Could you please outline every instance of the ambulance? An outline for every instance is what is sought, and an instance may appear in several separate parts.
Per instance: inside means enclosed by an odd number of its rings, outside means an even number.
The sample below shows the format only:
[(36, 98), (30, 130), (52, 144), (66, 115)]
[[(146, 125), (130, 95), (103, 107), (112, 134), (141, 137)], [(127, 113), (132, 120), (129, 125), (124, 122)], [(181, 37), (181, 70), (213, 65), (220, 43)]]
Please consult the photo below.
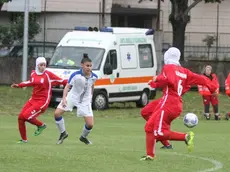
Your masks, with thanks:
[[(92, 100), (92, 105), (93, 109), (99, 109), (97, 110), (107, 109), (111, 103), (120, 102), (135, 102), (138, 107), (143, 107), (148, 104), (149, 99), (153, 99), (156, 94), (156, 90), (151, 88), (148, 83), (156, 73), (157, 69), (157, 61), (155, 47), (153, 39), (154, 33), (153, 29), (132, 28), (110, 27), (99, 28), (85, 27), (75, 27), (73, 31), (66, 33), (57, 46), (54, 54), (49, 63), (47, 70), (51, 71), (63, 78), (69, 78), (72, 72), (80, 69), (81, 64), (80, 64), (83, 54), (87, 54), (92, 61), (93, 67), (93, 72), (98, 75), (98, 79), (95, 84), (93, 97)], [(51, 103), (60, 102), (62, 98), (63, 89), (64, 85), (60, 87), (53, 87), (52, 90), (53, 94)]]

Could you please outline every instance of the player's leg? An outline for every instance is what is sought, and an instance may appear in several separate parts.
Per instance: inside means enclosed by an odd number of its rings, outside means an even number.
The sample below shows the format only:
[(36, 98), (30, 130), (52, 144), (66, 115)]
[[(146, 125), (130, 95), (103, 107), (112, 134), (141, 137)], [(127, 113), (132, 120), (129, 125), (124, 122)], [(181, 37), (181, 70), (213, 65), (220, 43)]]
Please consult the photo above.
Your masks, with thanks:
[(27, 143), (27, 139), (26, 128), (26, 120), (23, 115), (24, 111), (26, 111), (26, 109), (27, 109), (31, 106), (30, 102), (27, 102), (22, 109), (19, 115), (18, 116), (18, 127), (21, 138), (22, 139), (17, 142), (20, 143)]
[(229, 120), (230, 116), (230, 112), (227, 112), (225, 115), (225, 119), (228, 120)]
[(161, 99), (156, 99), (158, 100), (155, 100), (147, 104), (145, 107), (141, 109), (141, 115), (147, 122), (148, 120), (153, 113), (158, 104), (159, 104), (160, 100)]
[(62, 144), (65, 138), (66, 139), (68, 137), (68, 133), (66, 131), (65, 124), (63, 116), (64, 112), (68, 111), (72, 111), (74, 106), (73, 101), (71, 99), (67, 98), (67, 106), (65, 107), (63, 107), (62, 102), (62, 100), (59, 104), (57, 108), (54, 113), (54, 117), (56, 122), (57, 127), (60, 133), (59, 140), (58, 138), (57, 144)]
[[(142, 116), (147, 122), (148, 120), (150, 117), (150, 116), (154, 115), (154, 110), (155, 112), (156, 108), (159, 104), (161, 100), (161, 98), (156, 100), (155, 100), (149, 103), (143, 108), (142, 107), (141, 114)], [(160, 148), (163, 149), (172, 149), (172, 146), (168, 140), (161, 140), (163, 141), (159, 141), (164, 145)]]
[(146, 123), (145, 127), (146, 141), (146, 155), (141, 158), (140, 160), (153, 160), (155, 155), (155, 148), (156, 140), (154, 134), (154, 126), (155, 120), (159, 114), (160, 112), (160, 110), (156, 110)]
[(216, 95), (212, 95), (211, 98), (211, 103), (213, 108), (215, 119), (216, 120), (220, 120), (220, 117), (218, 107), (218, 96)]
[(207, 120), (211, 119), (210, 118), (210, 115), (209, 111), (210, 107), (211, 96), (203, 96), (204, 111), (204, 115)]
[(193, 141), (194, 137), (194, 133), (192, 132), (187, 133), (183, 133), (172, 131), (170, 129), (171, 122), (178, 117), (180, 113), (172, 115), (168, 112), (163, 109), (161, 110), (161, 114), (156, 118), (154, 126), (154, 134), (156, 139), (159, 140), (166, 140), (181, 141), (185, 141), (188, 146), (188, 150), (191, 152), (194, 146)]
[(92, 129), (94, 125), (93, 111), (92, 110), (91, 104), (87, 105), (83, 105), (81, 104), (77, 106), (78, 110), (77, 108), (77, 115), (81, 117), (85, 117), (84, 118), (85, 123), (82, 130), (82, 133), (79, 139), (80, 141), (88, 145), (89, 144), (91, 144), (91, 140), (90, 142), (87, 137), (92, 130)]
[(29, 107), (26, 111), (24, 111), (23, 115), (27, 122), (28, 122), (33, 125), (37, 126), (37, 129), (34, 134), (36, 136), (40, 135), (45, 128), (46, 130), (46, 124), (36, 118), (46, 110), (40, 110), (41, 105), (39, 104), (33, 104), (33, 105)]

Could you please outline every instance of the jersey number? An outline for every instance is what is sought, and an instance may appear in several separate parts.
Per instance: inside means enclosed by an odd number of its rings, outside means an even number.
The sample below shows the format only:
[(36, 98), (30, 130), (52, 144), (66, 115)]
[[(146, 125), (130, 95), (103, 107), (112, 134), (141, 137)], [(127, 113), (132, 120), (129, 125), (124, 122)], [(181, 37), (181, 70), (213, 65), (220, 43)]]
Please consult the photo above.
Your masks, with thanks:
[(182, 95), (183, 87), (181, 84), (182, 84), (182, 80), (179, 80), (178, 82), (178, 86), (177, 91), (179, 96), (181, 96)]

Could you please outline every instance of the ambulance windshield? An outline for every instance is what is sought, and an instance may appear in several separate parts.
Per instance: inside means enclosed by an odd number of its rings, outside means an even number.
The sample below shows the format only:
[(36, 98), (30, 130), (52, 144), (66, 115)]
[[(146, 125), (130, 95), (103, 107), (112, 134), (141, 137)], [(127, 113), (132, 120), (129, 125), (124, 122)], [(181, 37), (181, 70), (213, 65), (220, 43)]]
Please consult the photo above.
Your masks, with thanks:
[(57, 47), (53, 56), (50, 61), (49, 66), (49, 67), (54, 68), (60, 68), (75, 69), (79, 69), (81, 66), (81, 59), (83, 58), (83, 54), (88, 54), (88, 56), (92, 61), (93, 66), (93, 70), (98, 70), (100, 67), (101, 61), (102, 61), (105, 50), (101, 48), (83, 47), (76, 47), (64, 46), (61, 46)]

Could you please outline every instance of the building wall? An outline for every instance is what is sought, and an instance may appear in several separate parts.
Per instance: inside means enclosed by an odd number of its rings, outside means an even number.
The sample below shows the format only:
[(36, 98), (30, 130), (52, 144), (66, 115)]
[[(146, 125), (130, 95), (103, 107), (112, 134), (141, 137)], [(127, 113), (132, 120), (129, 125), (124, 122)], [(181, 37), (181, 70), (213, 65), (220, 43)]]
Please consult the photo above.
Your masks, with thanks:
[[(138, 7), (143, 8), (157, 8), (157, 0), (145, 0), (141, 3), (138, 3), (139, 0), (105, 0), (105, 11), (108, 15), (105, 15), (105, 21), (103, 25), (101, 22), (100, 16), (98, 13), (102, 12), (102, 0), (64, 0), (66, 1), (58, 0), (46, 0), (47, 22), (47, 40), (58, 40), (63, 34), (77, 25), (83, 25), (87, 26), (91, 25), (100, 26), (104, 25), (109, 26), (111, 25), (111, 18), (109, 13), (111, 12), (112, 3), (116, 4), (120, 4), (123, 6), (128, 7), (128, 6), (136, 8)], [(205, 4), (202, 2), (195, 7), (190, 12), (191, 16), (191, 20), (186, 29), (186, 33), (185, 42), (186, 45), (205, 45), (202, 41), (207, 35), (216, 35), (217, 25), (217, 4), (215, 3)], [(224, 0), (219, 6), (219, 46), (229, 46), (230, 32), (229, 26), (230, 26), (230, 0)], [(171, 4), (169, 0), (165, 0), (161, 5), (162, 12), (161, 13), (161, 28), (164, 32), (164, 36), (163, 41), (166, 43), (172, 43), (172, 30), (171, 25), (168, 20), (168, 17), (171, 11)], [(2, 16), (1, 14), (0, 18), (1, 18), (0, 22), (3, 23), (8, 22), (8, 15)], [(40, 22), (43, 29), (43, 14), (41, 13)], [(44, 11), (45, 0), (42, 0), (42, 11)], [(7, 5), (4, 5), (3, 11), (7, 9)], [(194, 0), (189, 0), (190, 4)], [(41, 33), (38, 37), (40, 39), (41, 37)]]
[[(191, 20), (186, 29), (186, 44), (189, 45), (193, 44), (194, 45), (203, 45), (205, 44), (201, 41), (207, 36), (205, 35), (216, 35), (217, 25), (217, 4), (215, 3), (210, 3), (206, 4), (202, 2), (192, 9), (190, 13), (191, 17)], [(230, 5), (230, 1), (223, 1), (219, 6), (219, 45), (224, 46), (229, 46), (228, 40), (230, 39), (230, 9), (229, 11)], [(171, 4), (169, 1), (165, 1), (165, 2), (161, 4), (163, 17), (162, 18), (163, 21), (162, 28), (165, 33), (164, 36), (164, 42), (172, 42), (172, 28), (170, 22), (168, 21), (168, 17), (171, 11)], [(194, 1), (190, 0), (190, 3)]]
[[(59, 42), (62, 37), (69, 31), (74, 30), (72, 29), (76, 26), (83, 26), (90, 27), (88, 26), (95, 27), (99, 27), (101, 20), (101, 16), (98, 14), (93, 14), (63, 13), (46, 13), (46, 31), (45, 36), (46, 41)], [(41, 26), (42, 30), (40, 34), (36, 36), (36, 40), (43, 41), (44, 39), (44, 13), (39, 15), (39, 22)], [(106, 14), (105, 17), (104, 25), (106, 26), (110, 26), (110, 15)]]

